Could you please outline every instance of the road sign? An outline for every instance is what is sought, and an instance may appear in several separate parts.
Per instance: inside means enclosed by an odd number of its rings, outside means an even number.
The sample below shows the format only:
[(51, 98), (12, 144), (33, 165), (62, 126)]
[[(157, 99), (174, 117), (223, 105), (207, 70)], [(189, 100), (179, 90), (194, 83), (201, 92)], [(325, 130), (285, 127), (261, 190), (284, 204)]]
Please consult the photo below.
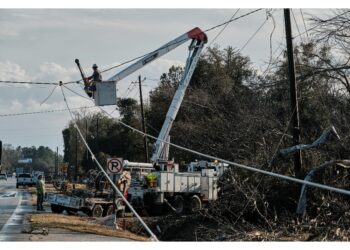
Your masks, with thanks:
[(22, 159), (18, 160), (18, 163), (24, 163), (25, 164), (32, 163), (32, 158), (24, 158), (26, 159)]
[(117, 174), (122, 172), (123, 168), (123, 159), (121, 158), (108, 158), (107, 161), (107, 173), (112, 174)]

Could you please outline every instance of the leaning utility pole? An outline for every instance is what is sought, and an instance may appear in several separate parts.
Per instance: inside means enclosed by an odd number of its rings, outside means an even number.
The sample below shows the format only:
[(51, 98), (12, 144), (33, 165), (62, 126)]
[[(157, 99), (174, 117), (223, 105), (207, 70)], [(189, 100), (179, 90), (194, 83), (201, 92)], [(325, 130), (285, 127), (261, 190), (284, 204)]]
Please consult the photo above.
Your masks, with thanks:
[[(297, 86), (296, 82), (295, 69), (293, 51), (292, 34), (290, 14), (290, 9), (284, 9), (285, 28), (286, 32), (287, 56), (288, 54), (288, 67), (290, 86), (290, 95), (291, 103), (292, 119), (293, 129), (292, 127), (293, 141), (293, 145), (299, 145), (301, 140), (300, 137), (300, 129), (299, 112), (297, 96)], [(301, 178), (302, 159), (300, 150), (294, 154), (294, 169), (296, 177)]]
[[(139, 82), (139, 85), (140, 101), (141, 112), (142, 124), (143, 133), (146, 133), (145, 121), (144, 114), (143, 102), (142, 91), (141, 80), (141, 76), (140, 74), (138, 78)], [(147, 137), (143, 135), (144, 143), (145, 161), (146, 163), (149, 162), (148, 150), (147, 141)]]

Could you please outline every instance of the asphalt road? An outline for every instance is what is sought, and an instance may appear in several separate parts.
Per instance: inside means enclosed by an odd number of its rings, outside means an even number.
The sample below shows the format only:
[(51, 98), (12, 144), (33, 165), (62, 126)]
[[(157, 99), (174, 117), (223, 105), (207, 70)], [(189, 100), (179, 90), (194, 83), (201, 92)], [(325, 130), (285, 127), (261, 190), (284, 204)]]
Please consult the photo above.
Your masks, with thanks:
[[(27, 214), (31, 214), (36, 213), (36, 206), (32, 206), (31, 201), (31, 194), (24, 189), (16, 189), (16, 178), (8, 178), (8, 181), (0, 180), (0, 242), (3, 241), (130, 241), (127, 239), (89, 234), (79, 233), (61, 229), (49, 229), (49, 235), (39, 235), (23, 233), (24, 229), (28, 228), (28, 222), (25, 218)], [(46, 213), (51, 213), (50, 208), (46, 206)]]
[(21, 233), (25, 214), (32, 211), (31, 202), (31, 195), (27, 192), (21, 189), (16, 189), (16, 178), (8, 178), (8, 181), (0, 180), (0, 241), (11, 241), (16, 240)]

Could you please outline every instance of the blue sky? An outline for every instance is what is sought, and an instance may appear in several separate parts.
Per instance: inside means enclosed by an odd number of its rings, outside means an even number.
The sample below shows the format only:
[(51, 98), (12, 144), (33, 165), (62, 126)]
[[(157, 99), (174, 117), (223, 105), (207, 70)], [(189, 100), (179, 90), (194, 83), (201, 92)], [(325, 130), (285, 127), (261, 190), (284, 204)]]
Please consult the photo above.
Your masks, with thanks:
[[(29, 81), (66, 81), (77, 80), (80, 76), (73, 59), (79, 58), (87, 73), (91, 71), (91, 65), (96, 62), (102, 70), (151, 51), (197, 26), (206, 29), (228, 20), (238, 9), (71, 9), (0, 9), (0, 80)], [(57, 146), (63, 151), (62, 130), (69, 122), (69, 115), (66, 111), (56, 113), (7, 117), (0, 117), (0, 138), (6, 143), (25, 146), (44, 145), (53, 148)], [(45, 103), (40, 105), (54, 87), (50, 86), (37, 86), (13, 84), (0, 84), (0, 114), (28, 112), (66, 108), (60, 90), (56, 89), (51, 97)], [(230, 45), (238, 49), (242, 47), (249, 38), (267, 18), (266, 9), (230, 24), (215, 42), (223, 48)], [(118, 96), (123, 96), (132, 81), (137, 80), (138, 75), (151, 79), (158, 79), (161, 73), (166, 72), (171, 65), (184, 65), (187, 55), (187, 43), (117, 84)], [(269, 37), (273, 28), (273, 22), (271, 17), (252, 41), (242, 50), (242, 54), (249, 56), (258, 69), (264, 70), (269, 59), (270, 49)], [(276, 24), (272, 39), (273, 50), (277, 53), (284, 47), (283, 26), (283, 10), (277, 9), (272, 13)], [(70, 107), (91, 106), (90, 101), (68, 92)], [(304, 16), (308, 18), (310, 14), (325, 15), (330, 13), (329, 9), (317, 10), (303, 9)], [(149, 80), (145, 82), (144, 99), (148, 99), (148, 92), (156, 86), (158, 82)], [(304, 31), (299, 8), (294, 11), (299, 30)], [(221, 29), (216, 29), (207, 34), (210, 42)], [(73, 83), (70, 87), (79, 93), (84, 94), (79, 85)], [(121, 69), (115, 69), (102, 76), (106, 79)], [(249, 12), (253, 9), (240, 9), (236, 16)], [(136, 88), (127, 96), (137, 98), (138, 93)], [(307, 28), (311, 27), (311, 23), (306, 20)], [(294, 33), (298, 33), (293, 20)], [(105, 108), (110, 111), (116, 107)], [(306, 35), (301, 38), (307, 39)]]

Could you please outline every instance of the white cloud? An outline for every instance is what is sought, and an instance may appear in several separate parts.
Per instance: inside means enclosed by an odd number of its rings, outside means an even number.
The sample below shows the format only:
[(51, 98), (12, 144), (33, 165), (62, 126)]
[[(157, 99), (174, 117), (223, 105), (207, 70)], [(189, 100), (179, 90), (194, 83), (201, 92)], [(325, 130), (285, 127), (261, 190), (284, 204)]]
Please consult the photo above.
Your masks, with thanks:
[(7, 61), (5, 62), (0, 62), (0, 80), (19, 81), (28, 81), (29, 77), (24, 69), (22, 69), (20, 65)]
[(5, 39), (11, 37), (15, 37), (19, 36), (19, 34), (16, 30), (12, 29), (9, 27), (5, 25), (1, 24), (0, 25), (0, 39)]
[(17, 100), (13, 100), (10, 102), (9, 109), (7, 109), (11, 112), (20, 112), (23, 108), (23, 104), (19, 101), (16, 99)]
[(41, 64), (38, 71), (35, 75), (34, 77), (35, 81), (56, 82), (63, 81), (63, 82), (67, 81), (71, 81), (73, 79), (77, 77), (77, 69), (72, 67), (68, 68), (66, 68), (56, 63), (52, 62), (46, 62), (42, 64)]

